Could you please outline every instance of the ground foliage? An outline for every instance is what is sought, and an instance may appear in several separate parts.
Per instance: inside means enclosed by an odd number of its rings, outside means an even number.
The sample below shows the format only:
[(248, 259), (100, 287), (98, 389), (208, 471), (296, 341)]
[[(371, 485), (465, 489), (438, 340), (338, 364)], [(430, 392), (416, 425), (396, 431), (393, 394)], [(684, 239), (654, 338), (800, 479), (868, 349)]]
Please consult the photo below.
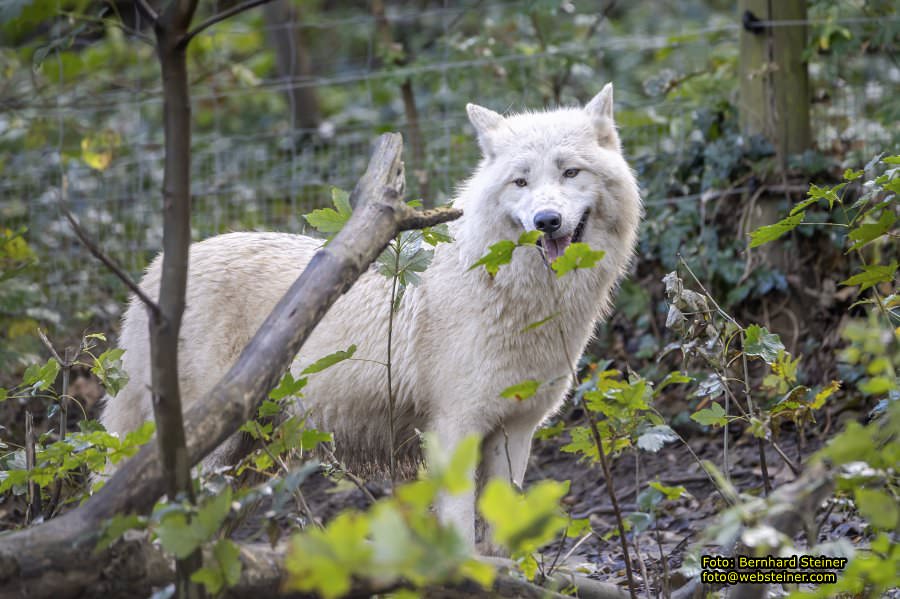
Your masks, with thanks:
[[(832, 99), (842, 87), (865, 86), (870, 68), (893, 79), (883, 58), (896, 49), (898, 24), (893, 3), (814, 0), (808, 53), (815, 92), (814, 117), (836, 133), (780, 170), (766, 140), (740, 134), (737, 121), (737, 51), (728, 30), (699, 32), (734, 22), (730, 3), (690, 2), (674, 10), (616, 6), (599, 15), (580, 3), (533, 1), (462, 16), (454, 22), (395, 19), (396, 46), (378, 52), (388, 74), (366, 82), (370, 99), (388, 118), (359, 103), (354, 86), (323, 86), (317, 90), (327, 122), (333, 127), (385, 127), (401, 113), (396, 90), (412, 68), (433, 66), (438, 60), (485, 60), (451, 81), (425, 74), (416, 81), (421, 99), (444, 94), (461, 107), (477, 82), (481, 95), (512, 89), (531, 105), (586, 99), (607, 78), (625, 92), (617, 116), (648, 203), (635, 269), (620, 291), (615, 315), (581, 361), (568, 411), (540, 431), (525, 495), (503, 482), (489, 484), (478, 511), (528, 579), (541, 580), (565, 564), (625, 584), (621, 536), (635, 559), (638, 583), (662, 594), (696, 575), (701, 543), (762, 554), (780, 551), (846, 555), (852, 559), (837, 586), (797, 590), (797, 595), (880, 595), (898, 584), (898, 364), (900, 360), (897, 229), (900, 158), (866, 150), (896, 148), (897, 97), (862, 97), (869, 109), (852, 121)], [(144, 529), (175, 557), (205, 546), (213, 557), (195, 576), (212, 594), (234, 584), (241, 572), (235, 542), (244, 538), (290, 539), (290, 587), (340, 597), (355, 577), (420, 586), (468, 578), (488, 587), (494, 572), (469, 556), (454, 532), (441, 526), (425, 510), (438, 493), (462, 490), (478, 456), (474, 439), (449, 459), (431, 446), (433, 468), (417, 481), (396, 487), (352, 474), (329, 451), (330, 433), (309, 428), (304, 417), (281, 417), (284, 404), (301, 395), (307, 376), (328, 376), (328, 366), (353, 357), (353, 347), (318, 361), (297, 379), (287, 374), (243, 429), (258, 445), (235, 469), (199, 476), (200, 504), (162, 501), (152, 513), (111, 520), (102, 543), (112, 543), (127, 529)], [(28, 230), (28, 199), (0, 200), (0, 355), (3, 437), (0, 514), (4, 527), (20, 528), (74, 506), (91, 490), (88, 475), (133, 453), (152, 436), (152, 425), (120, 440), (98, 426), (91, 403), (124, 385), (119, 353), (99, 330), (112, 332), (121, 289), (74, 288), (66, 311), (49, 301), (53, 265), (38, 238), (65, 234), (62, 229)], [(138, 130), (118, 113), (56, 117), (45, 108), (115, 90), (120, 71), (146, 90), (156, 84), (151, 47), (139, 45), (105, 3), (18, 1), (6, 4), (0, 13), (5, 73), (0, 168), (15, 183), (21, 151), (55, 148), (43, 166), (56, 192), (87, 180), (133, 156), (129, 136), (151, 142), (159, 113), (150, 106)], [(276, 127), (286, 109), (284, 96), (258, 83), (275, 72), (257, 15), (249, 12), (236, 36), (203, 36), (191, 46), (189, 67), (219, 89), (244, 86), (254, 93), (196, 101), (196, 131), (241, 132), (246, 127)], [(816, 535), (785, 537), (766, 523), (779, 506), (769, 494), (817, 463), (828, 464), (838, 485), (819, 513)], [(378, 260), (378, 271), (394, 281), (391, 303), (396, 307), (429, 264), (432, 246), (451, 241), (443, 229), (401, 235)], [(347, 73), (366, 51), (371, 23), (322, 3), (303, 3), (309, 22), (347, 18), (339, 37)], [(307, 211), (305, 222), (326, 236), (338, 231), (350, 213), (346, 193), (323, 184), (334, 206)], [(634, 53), (602, 45), (598, 33), (647, 39), (683, 24), (689, 14), (694, 28)], [(552, 266), (560, 278), (602, 261), (602, 254), (576, 243)], [(494, 245), (476, 266), (495, 275), (518, 249), (537, 240), (526, 235)], [(112, 252), (133, 247), (128, 236), (145, 234), (125, 216), (102, 241)], [(527, 401), (544, 381), (526, 380), (504, 391), (499, 401)], [(325, 27), (309, 30), (309, 48), (321, 58), (332, 42)], [(774, 203), (778, 222), (751, 224), (757, 202)], [(55, 346), (78, 348), (63, 360), (39, 340), (38, 327), (48, 330)], [(34, 441), (26, 443), (25, 412), (36, 418)], [(514, 53), (540, 56), (531, 63), (502, 60)], [(243, 228), (261, 224), (244, 217), (221, 224)], [(440, 166), (439, 157), (429, 156), (423, 170)], [(653, 131), (653, 137), (629, 136), (629, 130)], [(475, 146), (462, 132), (454, 144)], [(71, 268), (100, 269), (83, 260)]]

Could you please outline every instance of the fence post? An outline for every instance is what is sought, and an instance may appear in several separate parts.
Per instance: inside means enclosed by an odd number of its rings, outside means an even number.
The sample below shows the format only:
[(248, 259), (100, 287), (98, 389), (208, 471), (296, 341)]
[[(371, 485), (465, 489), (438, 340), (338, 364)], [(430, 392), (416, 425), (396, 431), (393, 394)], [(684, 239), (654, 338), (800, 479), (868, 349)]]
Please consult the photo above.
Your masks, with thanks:
[[(774, 145), (781, 167), (785, 168), (787, 156), (803, 152), (811, 146), (810, 113), (810, 96), (807, 66), (803, 56), (806, 46), (807, 0), (740, 0), (739, 7), (743, 28), (740, 38), (740, 96), (739, 105), (741, 129), (745, 135), (762, 134)], [(772, 21), (793, 22), (797, 24), (769, 25), (765, 24)]]

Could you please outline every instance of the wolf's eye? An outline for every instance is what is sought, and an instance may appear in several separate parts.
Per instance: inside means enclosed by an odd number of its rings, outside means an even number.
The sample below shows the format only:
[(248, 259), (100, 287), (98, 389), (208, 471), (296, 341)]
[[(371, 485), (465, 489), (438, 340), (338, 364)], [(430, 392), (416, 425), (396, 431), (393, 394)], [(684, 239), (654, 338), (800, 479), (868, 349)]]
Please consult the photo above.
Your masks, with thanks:
[(563, 176), (566, 178), (572, 178), (576, 177), (579, 173), (581, 169), (573, 168), (569, 168), (564, 171)]
[(523, 178), (518, 178), (513, 181), (513, 182), (516, 186), (521, 188), (527, 186), (527, 180)]

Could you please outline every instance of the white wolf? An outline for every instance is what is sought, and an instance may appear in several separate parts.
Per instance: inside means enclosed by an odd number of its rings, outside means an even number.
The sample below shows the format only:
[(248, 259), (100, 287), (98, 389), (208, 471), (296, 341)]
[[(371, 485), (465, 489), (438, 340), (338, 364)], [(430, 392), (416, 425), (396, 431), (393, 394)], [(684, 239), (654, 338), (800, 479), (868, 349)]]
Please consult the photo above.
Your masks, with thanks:
[[(612, 87), (610, 83), (585, 106), (505, 116), (473, 104), (466, 107), (484, 156), (472, 177), (460, 189), (454, 202), (465, 214), (450, 226), (455, 243), (440, 244), (419, 285), (408, 290), (394, 319), (393, 370), (396, 391), (395, 436), (406, 457), (415, 459), (419, 444), (414, 438), (417, 430), (434, 431), (442, 448), (449, 452), (468, 434), (484, 436), (479, 481), (498, 476), (522, 484), (535, 427), (561, 406), (571, 382), (573, 369), (597, 322), (610, 310), (610, 295), (631, 260), (641, 213), (638, 185), (622, 154), (613, 118)], [(192, 245), (179, 359), (181, 392), (185, 405), (198, 400), (227, 371), (261, 323), (321, 245), (322, 241), (301, 235), (270, 233), (231, 233)], [(334, 432), (337, 452), (352, 463), (386, 463), (390, 448), (385, 368), (390, 280), (371, 269), (336, 303), (306, 341), (292, 368), (296, 374), (314, 360), (356, 343), (358, 360), (345, 361), (310, 379), (303, 400), (319, 428)], [(105, 408), (101, 420), (110, 432), (126, 433), (151, 417), (148, 328), (144, 307), (133, 298), (124, 318), (120, 341), (130, 382)], [(544, 233), (540, 246), (516, 249), (511, 262), (492, 277), (483, 268), (469, 269), (494, 243), (536, 228)], [(437, 510), (443, 521), (453, 523), (471, 544), (475, 541), (475, 491), (439, 499)], [(574, 271), (559, 280), (546, 264), (579, 240), (607, 254), (595, 268)], [(501, 390), (529, 379), (543, 381), (535, 395), (522, 401), (500, 398)], [(157, 293), (161, 263), (156, 259), (141, 282), (148, 293)], [(529, 330), (528, 325), (550, 317), (549, 323)]]

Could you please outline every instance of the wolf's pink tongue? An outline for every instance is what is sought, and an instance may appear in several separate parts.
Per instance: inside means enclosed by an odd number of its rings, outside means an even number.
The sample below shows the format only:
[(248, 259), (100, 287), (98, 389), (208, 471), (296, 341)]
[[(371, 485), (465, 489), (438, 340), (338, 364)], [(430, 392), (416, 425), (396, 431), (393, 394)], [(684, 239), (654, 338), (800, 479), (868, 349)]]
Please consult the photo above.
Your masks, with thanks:
[(542, 239), (542, 243), (546, 249), (548, 262), (553, 262), (558, 257), (562, 255), (571, 242), (572, 237), (568, 235), (555, 239), (549, 239), (545, 237)]

